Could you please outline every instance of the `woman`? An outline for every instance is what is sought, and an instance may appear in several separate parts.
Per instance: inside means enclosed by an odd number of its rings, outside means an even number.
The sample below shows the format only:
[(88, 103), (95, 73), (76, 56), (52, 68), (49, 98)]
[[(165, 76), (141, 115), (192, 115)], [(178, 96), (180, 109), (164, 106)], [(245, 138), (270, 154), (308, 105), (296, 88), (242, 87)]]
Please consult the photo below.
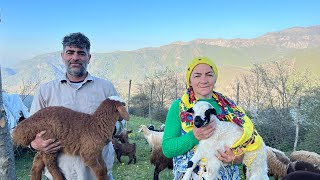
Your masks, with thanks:
[[(196, 148), (195, 147), (201, 139), (206, 139), (214, 133), (215, 123), (212, 122), (205, 126), (200, 128), (193, 127), (192, 115), (186, 111), (193, 106), (196, 101), (207, 101), (216, 109), (220, 120), (229, 121), (236, 123), (244, 129), (244, 133), (240, 140), (235, 143), (231, 148), (226, 146), (224, 152), (219, 152), (218, 158), (225, 163), (236, 164), (241, 164), (244, 155), (241, 153), (246, 151), (246, 145), (255, 143), (257, 147), (262, 145), (262, 138), (256, 133), (250, 120), (244, 113), (242, 109), (234, 104), (232, 101), (221, 94), (213, 91), (218, 75), (218, 71), (216, 65), (208, 58), (203, 57), (193, 59), (188, 67), (186, 74), (187, 90), (181, 99), (174, 101), (170, 108), (166, 119), (165, 128), (162, 146), (164, 155), (169, 158), (173, 157), (174, 169), (174, 179), (181, 179), (186, 170), (188, 161), (190, 160)], [(219, 179), (240, 179), (239, 168), (235, 165), (230, 165), (219, 169)], [(206, 179), (205, 167), (206, 163), (204, 159), (199, 162), (197, 167), (192, 175), (192, 179)]]

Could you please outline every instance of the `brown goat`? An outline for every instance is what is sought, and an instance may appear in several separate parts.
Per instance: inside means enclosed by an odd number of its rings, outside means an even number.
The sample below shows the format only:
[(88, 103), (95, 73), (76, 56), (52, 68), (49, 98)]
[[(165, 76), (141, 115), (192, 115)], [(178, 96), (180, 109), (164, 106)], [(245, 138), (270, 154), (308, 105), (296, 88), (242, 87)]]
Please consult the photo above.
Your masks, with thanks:
[(119, 140), (120, 140), (121, 143), (129, 143), (129, 139), (128, 135), (133, 132), (131, 131), (133, 130), (129, 130), (125, 129), (118, 135), (114, 135), (113, 137)]
[(163, 154), (161, 146), (156, 148), (155, 147), (152, 151), (150, 159), (151, 164), (155, 165), (154, 174), (154, 180), (158, 180), (159, 178), (159, 173), (163, 170), (167, 168), (169, 169), (173, 169), (173, 162), (172, 158), (168, 158)]
[(133, 160), (135, 165), (136, 161), (136, 144), (134, 143), (132, 144), (128, 143), (124, 143), (120, 144), (117, 139), (113, 139), (112, 141), (117, 158), (120, 163), (122, 163), (121, 160), (121, 156), (124, 155), (129, 157), (129, 161), (128, 164), (130, 164)]
[[(129, 115), (121, 102), (109, 99), (105, 99), (97, 109), (94, 114), (91, 115), (71, 110), (71, 109), (63, 107), (47, 107), (40, 110), (30, 117), (19, 123), (13, 132), (13, 140), (15, 144), (25, 147), (28, 146), (38, 133), (44, 130), (47, 132), (43, 135), (44, 139), (54, 138), (60, 141), (63, 152), (70, 155), (79, 155), (84, 162), (96, 175), (97, 179), (102, 180), (108, 179), (105, 163), (102, 157), (102, 150), (108, 141), (112, 136), (113, 131), (116, 121), (122, 118), (127, 120), (129, 119)], [(40, 180), (43, 169), (45, 165), (55, 180), (63, 180), (64, 178), (57, 165), (57, 153), (51, 154), (47, 154), (39, 151), (34, 158), (31, 175), (31, 180)]]

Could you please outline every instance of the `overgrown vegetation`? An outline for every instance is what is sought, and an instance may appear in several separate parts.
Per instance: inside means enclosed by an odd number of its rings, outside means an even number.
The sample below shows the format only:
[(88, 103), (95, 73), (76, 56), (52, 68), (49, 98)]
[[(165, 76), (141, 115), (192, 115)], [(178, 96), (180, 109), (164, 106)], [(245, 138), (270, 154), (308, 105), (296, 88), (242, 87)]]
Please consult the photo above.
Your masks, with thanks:
[(237, 100), (242, 107), (247, 111), (256, 127), (264, 139), (267, 145), (288, 152), (295, 150), (305, 150), (320, 153), (319, 146), (318, 133), (320, 129), (319, 111), (320, 107), (320, 84), (319, 77), (316, 78), (307, 71), (302, 73), (295, 70), (292, 61), (281, 60), (263, 64), (254, 64), (249, 75), (244, 75), (238, 78), (233, 88), (234, 92), (230, 93), (232, 99)]

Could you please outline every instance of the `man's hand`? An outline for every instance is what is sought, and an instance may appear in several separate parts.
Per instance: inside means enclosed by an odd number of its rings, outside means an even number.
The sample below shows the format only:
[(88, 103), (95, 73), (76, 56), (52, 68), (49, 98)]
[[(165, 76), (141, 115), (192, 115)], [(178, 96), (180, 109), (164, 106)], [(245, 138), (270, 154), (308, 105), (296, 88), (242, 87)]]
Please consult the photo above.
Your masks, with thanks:
[(242, 150), (240, 148), (237, 150), (239, 155), (236, 156), (229, 147), (225, 145), (225, 150), (227, 151), (223, 152), (218, 150), (218, 151), (220, 155), (217, 156), (219, 160), (220, 160), (225, 163), (240, 164), (241, 164), (244, 156), (244, 154), (242, 154)]
[(213, 135), (216, 125), (215, 121), (211, 121), (210, 123), (202, 127), (198, 128), (194, 126), (193, 131), (195, 137), (198, 141), (209, 138), (209, 137)]
[(43, 133), (44, 135), (46, 131), (41, 131), (41, 132), (37, 134), (35, 138), (31, 143), (32, 148), (38, 151), (41, 151), (47, 153), (55, 153), (61, 149), (60, 142), (55, 139), (50, 139), (44, 140), (42, 137)]

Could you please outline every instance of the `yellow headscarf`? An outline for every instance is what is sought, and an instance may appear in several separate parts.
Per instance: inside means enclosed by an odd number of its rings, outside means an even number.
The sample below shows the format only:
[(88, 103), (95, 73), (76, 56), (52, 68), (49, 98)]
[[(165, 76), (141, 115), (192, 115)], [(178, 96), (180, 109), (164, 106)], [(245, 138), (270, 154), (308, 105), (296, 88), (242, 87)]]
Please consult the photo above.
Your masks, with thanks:
[(217, 80), (218, 76), (218, 70), (216, 64), (210, 59), (206, 57), (197, 57), (199, 58), (194, 58), (189, 65), (187, 70), (186, 73), (186, 79), (187, 87), (191, 86), (190, 85), (190, 77), (192, 72), (196, 65), (197, 66), (199, 64), (206, 64), (210, 66), (211, 66), (212, 69), (216, 77)]

